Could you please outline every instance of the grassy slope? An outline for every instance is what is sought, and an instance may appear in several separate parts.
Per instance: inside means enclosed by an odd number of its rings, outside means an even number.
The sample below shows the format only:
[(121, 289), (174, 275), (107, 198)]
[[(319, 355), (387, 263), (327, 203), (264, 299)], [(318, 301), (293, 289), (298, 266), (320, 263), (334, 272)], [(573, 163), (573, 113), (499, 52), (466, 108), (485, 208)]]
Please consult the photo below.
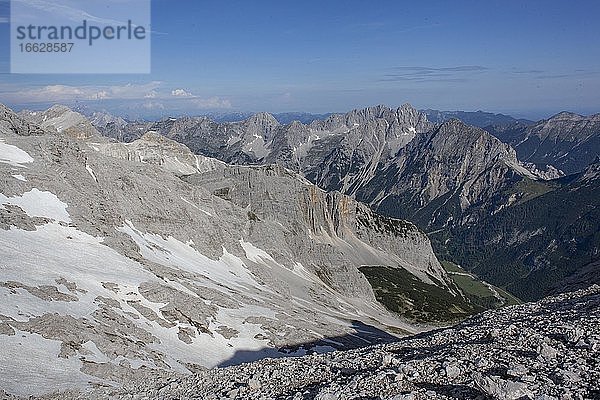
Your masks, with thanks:
[(366, 266), (359, 269), (365, 275), (373, 288), (377, 300), (388, 309), (409, 319), (421, 322), (445, 322), (456, 321), (483, 310), (484, 308), (470, 302), (464, 298), (450, 294), (447, 289), (440, 286), (428, 284), (420, 280), (404, 269), (380, 266)]
[[(442, 261), (441, 264), (449, 274), (455, 283), (470, 299), (474, 303), (486, 308), (494, 308), (505, 305), (521, 304), (520, 300), (503, 289), (483, 282), (476, 276), (464, 270), (459, 266), (449, 261)], [(496, 297), (490, 286), (495, 290), (497, 294), (504, 298), (504, 303), (500, 302)]]

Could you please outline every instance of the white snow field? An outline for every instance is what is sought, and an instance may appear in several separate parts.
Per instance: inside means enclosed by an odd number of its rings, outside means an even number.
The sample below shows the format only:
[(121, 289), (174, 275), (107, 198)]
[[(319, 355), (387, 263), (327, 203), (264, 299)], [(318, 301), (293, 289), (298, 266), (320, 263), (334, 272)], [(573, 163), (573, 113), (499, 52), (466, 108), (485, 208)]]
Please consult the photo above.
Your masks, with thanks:
[(35, 160), (26, 152), (16, 146), (5, 143), (4, 139), (0, 137), (0, 163), (4, 163), (16, 167), (24, 167), (23, 163), (24, 164), (30, 163)]

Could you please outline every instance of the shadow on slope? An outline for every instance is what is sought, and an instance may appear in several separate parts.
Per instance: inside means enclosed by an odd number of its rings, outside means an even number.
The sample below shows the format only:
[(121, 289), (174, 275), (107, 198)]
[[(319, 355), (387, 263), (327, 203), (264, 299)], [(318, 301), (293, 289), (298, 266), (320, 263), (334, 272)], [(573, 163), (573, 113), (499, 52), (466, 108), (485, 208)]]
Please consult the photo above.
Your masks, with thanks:
[(238, 350), (231, 358), (220, 363), (217, 367), (226, 367), (268, 358), (298, 357), (311, 354), (320, 354), (338, 350), (348, 350), (378, 344), (390, 343), (399, 340), (399, 338), (373, 326), (354, 320), (351, 326), (354, 331), (353, 333), (331, 338), (325, 338), (292, 346), (287, 346), (279, 349), (269, 348), (265, 348), (258, 350)]

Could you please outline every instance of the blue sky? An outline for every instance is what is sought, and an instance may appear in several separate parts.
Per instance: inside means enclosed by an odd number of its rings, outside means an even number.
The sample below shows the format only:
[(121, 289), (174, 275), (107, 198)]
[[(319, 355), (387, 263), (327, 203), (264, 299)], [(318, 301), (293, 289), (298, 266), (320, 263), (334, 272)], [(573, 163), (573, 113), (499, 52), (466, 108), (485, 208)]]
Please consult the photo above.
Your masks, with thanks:
[[(194, 1), (152, 0), (152, 73), (136, 75), (20, 75), (4, 73), (0, 75), (0, 101), (16, 108), (40, 108), (55, 102), (74, 104), (131, 115), (201, 114), (210, 111), (271, 111), (339, 112), (375, 104), (395, 106), (408, 102), (420, 108), (479, 110), (510, 113), (517, 116), (539, 118), (564, 110), (586, 114), (600, 112), (600, 1), (494, 1), (320, 1)], [(8, 25), (1, 11), (7, 9), (6, 0), (0, 2), (0, 34), (8, 37)], [(0, 44), (1, 55), (7, 57), (7, 40)], [(7, 71), (7, 59), (2, 58), (0, 67)]]

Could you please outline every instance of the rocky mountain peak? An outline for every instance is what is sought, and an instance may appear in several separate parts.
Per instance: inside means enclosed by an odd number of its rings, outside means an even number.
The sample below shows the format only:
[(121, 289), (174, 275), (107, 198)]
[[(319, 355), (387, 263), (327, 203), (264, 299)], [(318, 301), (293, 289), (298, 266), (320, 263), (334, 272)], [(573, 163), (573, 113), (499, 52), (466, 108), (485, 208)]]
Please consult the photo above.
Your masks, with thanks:
[(31, 123), (25, 118), (17, 114), (12, 110), (0, 103), (0, 132), (14, 134), (23, 136), (42, 135), (46, 132), (40, 127), (37, 124)]
[(37, 124), (47, 130), (62, 133), (77, 139), (85, 139), (93, 137), (101, 137), (101, 135), (87, 118), (83, 115), (74, 111), (68, 107), (63, 105), (55, 105), (42, 112), (28, 112), (26, 116), (30, 121)]
[[(349, 112), (344, 115), (344, 119), (349, 123), (356, 123), (363, 124), (379, 119), (383, 119), (389, 122), (391, 122), (397, 118), (397, 114), (400, 112), (401, 108), (394, 110), (384, 105), (375, 105), (377, 106), (372, 106), (361, 109), (356, 109)], [(407, 109), (401, 112), (410, 111)]]
[[(466, 124), (459, 119), (453, 118), (441, 124), (434, 132), (434, 137), (439, 137), (444, 140), (451, 140), (455, 143), (464, 145), (476, 141), (481, 141), (486, 143), (490, 146), (498, 148), (507, 153), (514, 153), (509, 146), (503, 143), (498, 139), (483, 129)], [(516, 161), (516, 154), (514, 158)]]
[(412, 106), (413, 105), (409, 103), (405, 103), (398, 107), (398, 112), (401, 113), (408, 113), (412, 114), (419, 113), (419, 110), (418, 110)]
[(305, 125), (301, 122), (297, 120), (295, 120), (291, 122), (287, 125), (288, 130), (298, 130), (305, 129), (306, 125)]
[(451, 131), (455, 132), (461, 130), (471, 128), (476, 128), (471, 126), (464, 123), (464, 122), (457, 118), (453, 118), (441, 123), (439, 126), (438, 131), (441, 132)]
[[(531, 173), (519, 165), (514, 150), (482, 129), (468, 125), (457, 119), (451, 119), (431, 131), (416, 135), (391, 161), (382, 167), (371, 181), (358, 191), (357, 197), (369, 202), (382, 213), (420, 221), (421, 226), (444, 227), (450, 224), (460, 223), (461, 216), (481, 212), (481, 208), (493, 207), (492, 196), (522, 174), (530, 177)], [(444, 206), (433, 209), (427, 208), (439, 198), (444, 198)]]
[(109, 124), (114, 124), (121, 129), (127, 125), (127, 121), (120, 117), (111, 114), (106, 112), (95, 112), (90, 116), (90, 121), (93, 125), (97, 127), (101, 127), (105, 128)]
[(168, 149), (175, 152), (182, 154), (192, 154), (188, 147), (178, 142), (168, 138), (162, 135), (155, 131), (148, 131), (138, 140), (151, 144), (155, 145), (163, 149)]
[(268, 127), (272, 128), (280, 125), (276, 118), (272, 114), (265, 112), (261, 112), (255, 114), (247, 119), (246, 118), (246, 123), (262, 127)]
[(563, 121), (567, 120), (568, 121), (581, 120), (585, 118), (584, 116), (571, 112), (565, 111), (563, 111), (549, 118), (547, 121), (551, 121), (554, 122), (559, 121)]
[(67, 106), (59, 104), (55, 104), (46, 110), (44, 113), (46, 115), (50, 118), (58, 116), (66, 113), (73, 112), (74, 112), (72, 109)]
[(390, 108), (384, 105), (380, 105), (370, 106), (367, 107), (354, 109), (344, 115), (352, 115), (361, 116), (364, 118), (379, 118), (385, 113), (389, 112)]
[(593, 160), (597, 153), (600, 142), (600, 114), (586, 116), (564, 111), (545, 120), (529, 124), (518, 124), (501, 127), (490, 127), (486, 128), (494, 135), (515, 148), (519, 157), (522, 162), (535, 164), (538, 169), (542, 170), (550, 165), (568, 175), (582, 172)]

